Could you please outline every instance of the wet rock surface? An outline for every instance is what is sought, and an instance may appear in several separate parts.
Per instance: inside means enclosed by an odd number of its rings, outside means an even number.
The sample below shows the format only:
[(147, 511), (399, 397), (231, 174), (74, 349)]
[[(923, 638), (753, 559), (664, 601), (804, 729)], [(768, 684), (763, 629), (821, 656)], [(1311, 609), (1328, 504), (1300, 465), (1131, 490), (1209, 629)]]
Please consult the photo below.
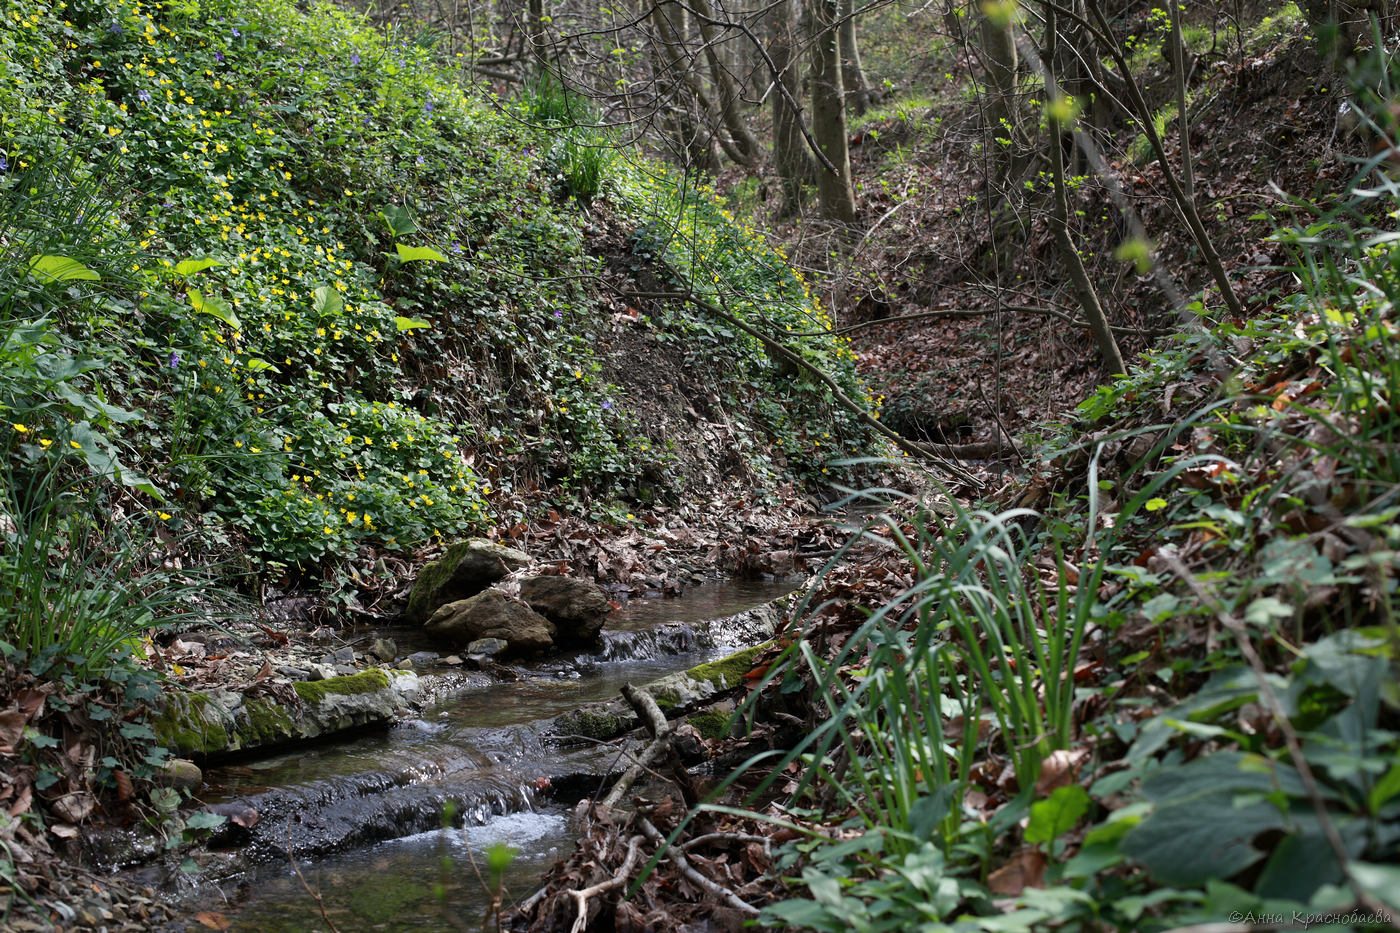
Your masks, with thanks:
[(423, 629), (432, 638), (457, 646), (465, 646), (482, 639), (498, 639), (506, 642), (512, 655), (525, 655), (553, 648), (556, 632), (554, 624), (519, 601), (496, 589), (487, 589), (474, 596), (445, 604), (436, 609)]

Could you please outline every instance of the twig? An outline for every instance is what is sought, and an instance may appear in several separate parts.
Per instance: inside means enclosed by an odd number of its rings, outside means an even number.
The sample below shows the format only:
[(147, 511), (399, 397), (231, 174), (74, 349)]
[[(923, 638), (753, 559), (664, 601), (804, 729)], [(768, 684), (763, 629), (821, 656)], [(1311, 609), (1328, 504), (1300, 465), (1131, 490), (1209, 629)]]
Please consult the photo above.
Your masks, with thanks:
[(337, 927), (327, 914), (322, 896), (318, 890), (313, 889), (305, 879), (294, 858), (291, 840), (291, 824), (288, 820), (287, 827), (287, 856), (292, 869), (306, 891), (313, 899), (316, 904), (322, 920), (326, 923), (332, 933), (340, 933)]
[(701, 889), (718, 898), (728, 906), (750, 916), (758, 916), (759, 910), (740, 898), (731, 891), (697, 871), (678, 847), (668, 847), (664, 835), (644, 817), (637, 815), (636, 820), (641, 830), (651, 839), (659, 844), (658, 855), (664, 853), (680, 867), (684, 877)]
[(703, 843), (717, 842), (760, 843), (764, 845), (765, 853), (770, 849), (771, 841), (768, 837), (752, 834), (719, 832), (714, 832), (695, 837), (678, 844), (676, 848), (686, 850)]
[(627, 879), (636, 860), (642, 836), (633, 836), (629, 841), (627, 854), (622, 865), (611, 878), (581, 890), (567, 892), (578, 904), (578, 914), (571, 928), (571, 933), (581, 933), (587, 927), (587, 904), (588, 898), (619, 886)]
[(1346, 871), (1350, 856), (1328, 812), (1313, 771), (1302, 750), (1300, 741), (1283, 707), (1268, 680), (1267, 672), (1243, 622), (1234, 616), (1190, 571), (1176, 554), (1163, 548), (1158, 554), (1176, 576), (1180, 578), (1200, 601), (1211, 609), (1220, 623), (1234, 635), (1244, 657), (1255, 675), (1260, 695), (1284, 737), (1286, 746), (1305, 790), (1312, 804), (1320, 827), (1358, 902), (1370, 909), (1390, 918), (1391, 925), (1400, 929), (1400, 925), (1387, 911), (1386, 906), (1370, 896)]

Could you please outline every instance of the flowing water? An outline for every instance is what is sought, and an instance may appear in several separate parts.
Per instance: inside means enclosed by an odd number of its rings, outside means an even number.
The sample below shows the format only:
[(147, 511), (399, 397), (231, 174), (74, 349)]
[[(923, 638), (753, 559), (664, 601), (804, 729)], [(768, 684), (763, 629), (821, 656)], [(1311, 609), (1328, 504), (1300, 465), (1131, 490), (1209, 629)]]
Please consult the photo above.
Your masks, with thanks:
[[(420, 714), (387, 731), (208, 770), (206, 803), (252, 809), (260, 815), (251, 830), (229, 824), (204, 859), (202, 881), (183, 897), (191, 915), (210, 910), (232, 921), (235, 931), (329, 930), (307, 885), (321, 894), (325, 913), (340, 931), (481, 929), (495, 890), (505, 890), (508, 903), (529, 894), (544, 869), (572, 843), (566, 814), (571, 801), (592, 794), (606, 775), (621, 770), (616, 746), (585, 742), (562, 744), (548, 734), (552, 718), (585, 704), (613, 699), (624, 682), (642, 683), (712, 660), (767, 637), (750, 610), (792, 590), (792, 582), (709, 583), (674, 599), (634, 600), (612, 614), (598, 650), (509, 668), (510, 681), (443, 669), (442, 676), (424, 675), (430, 702)], [(516, 852), (502, 876), (493, 876), (487, 853), (498, 842)], [(387, 632), (404, 646), (404, 631)], [(292, 868), (289, 851), (306, 884)]]

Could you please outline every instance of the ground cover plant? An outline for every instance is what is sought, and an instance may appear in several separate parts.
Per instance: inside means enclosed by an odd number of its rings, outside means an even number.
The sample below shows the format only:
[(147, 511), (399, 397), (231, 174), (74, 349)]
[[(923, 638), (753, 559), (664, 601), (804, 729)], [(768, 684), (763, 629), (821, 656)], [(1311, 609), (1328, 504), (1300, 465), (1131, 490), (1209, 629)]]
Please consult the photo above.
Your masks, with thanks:
[[(236, 594), (304, 589), (355, 606), (355, 589), (395, 586), (402, 561), (466, 533), (501, 533), (543, 519), (603, 522), (624, 533), (654, 506), (718, 488), (721, 478), (685, 465), (724, 453), (648, 417), (651, 387), (619, 383), (609, 343), (621, 331), (702, 378), (741, 444), (734, 469), (759, 477), (769, 503), (788, 509), (839, 455), (867, 449), (867, 429), (832, 411), (827, 388), (782, 370), (763, 344), (681, 298), (700, 294), (781, 338), (857, 399), (863, 391), (845, 344), (808, 326), (822, 314), (803, 283), (756, 229), (734, 220), (695, 179), (616, 148), (605, 128), (551, 124), (552, 89), (488, 100), (466, 86), (455, 58), (412, 32), (386, 34), (330, 4), (21, 0), (0, 14), (0, 449), (6, 485), (0, 513), (5, 709), (5, 846), (13, 865), (43, 855), (45, 831), (66, 842), (91, 815), (152, 819), (177, 843), (199, 827), (173, 826), (175, 800), (142, 784), (162, 764), (147, 727), (161, 630), (214, 621)], [(46, 869), (5, 870), (6, 889), (56, 897), (62, 887)], [(603, 274), (609, 261), (647, 279), (663, 296), (631, 299)]]

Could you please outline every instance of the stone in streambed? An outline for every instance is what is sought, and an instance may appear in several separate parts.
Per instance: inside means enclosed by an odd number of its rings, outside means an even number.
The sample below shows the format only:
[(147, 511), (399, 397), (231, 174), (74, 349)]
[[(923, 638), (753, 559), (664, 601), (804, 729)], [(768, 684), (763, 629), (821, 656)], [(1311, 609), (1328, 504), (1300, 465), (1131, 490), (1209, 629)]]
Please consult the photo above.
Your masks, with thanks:
[(556, 632), (555, 626), (547, 619), (533, 611), (524, 603), (514, 600), (499, 590), (489, 589), (469, 598), (455, 601), (439, 607), (426, 622), (425, 632), (432, 637), (460, 647), (484, 638), (496, 638), (506, 641), (510, 654), (525, 654), (549, 649), (553, 645)]
[(181, 790), (196, 790), (203, 784), (202, 770), (193, 762), (186, 759), (175, 758), (167, 761), (152, 778), (158, 784)]
[(531, 608), (554, 624), (557, 630), (556, 641), (561, 647), (582, 647), (596, 642), (611, 607), (608, 597), (598, 586), (580, 579), (555, 575), (526, 577), (520, 581), (520, 596)]
[(419, 573), (409, 597), (405, 613), (408, 622), (415, 624), (427, 622), (442, 605), (474, 596), (510, 573), (528, 566), (530, 558), (525, 553), (484, 539), (476, 538), (455, 544), (439, 559), (428, 564)]

